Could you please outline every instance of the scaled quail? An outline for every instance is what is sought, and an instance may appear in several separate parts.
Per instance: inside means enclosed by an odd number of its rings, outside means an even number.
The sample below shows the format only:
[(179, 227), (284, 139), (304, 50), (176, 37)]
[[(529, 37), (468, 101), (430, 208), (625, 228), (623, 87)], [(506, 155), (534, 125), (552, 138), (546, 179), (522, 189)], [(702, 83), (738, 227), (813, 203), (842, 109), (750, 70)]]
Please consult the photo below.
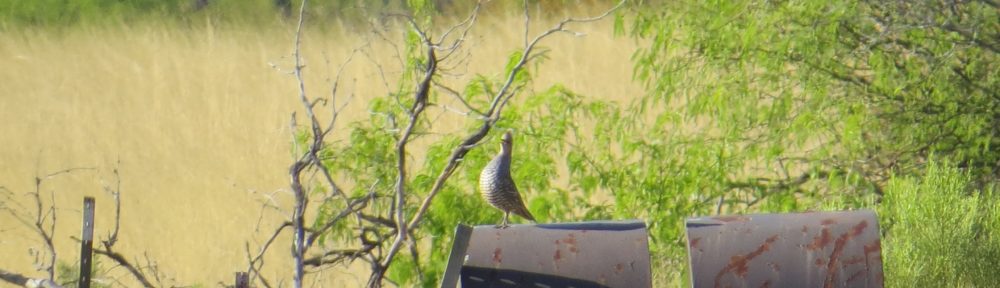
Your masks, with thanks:
[(508, 219), (511, 212), (521, 217), (534, 222), (534, 218), (525, 206), (513, 179), (512, 179), (510, 170), (513, 140), (512, 131), (507, 131), (503, 136), (500, 153), (491, 160), (484, 168), (481, 173), (479, 181), (480, 190), (484, 198), (488, 203), (504, 212), (504, 217), (502, 223), (496, 227), (504, 228), (508, 226)]

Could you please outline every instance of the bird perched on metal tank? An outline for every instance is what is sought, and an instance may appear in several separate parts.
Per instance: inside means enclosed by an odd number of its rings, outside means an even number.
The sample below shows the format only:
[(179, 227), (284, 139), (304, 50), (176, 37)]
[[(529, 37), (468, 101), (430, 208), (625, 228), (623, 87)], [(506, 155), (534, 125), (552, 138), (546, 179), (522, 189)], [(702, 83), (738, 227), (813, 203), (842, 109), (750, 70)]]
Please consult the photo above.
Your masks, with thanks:
[(511, 170), (511, 165), (513, 142), (513, 138), (512, 131), (507, 131), (502, 138), (500, 152), (483, 169), (480, 175), (479, 184), (480, 191), (485, 200), (494, 207), (504, 212), (504, 217), (502, 223), (496, 227), (500, 228), (504, 228), (508, 227), (508, 217), (512, 213), (530, 221), (535, 222), (535, 218), (526, 207), (512, 177)]

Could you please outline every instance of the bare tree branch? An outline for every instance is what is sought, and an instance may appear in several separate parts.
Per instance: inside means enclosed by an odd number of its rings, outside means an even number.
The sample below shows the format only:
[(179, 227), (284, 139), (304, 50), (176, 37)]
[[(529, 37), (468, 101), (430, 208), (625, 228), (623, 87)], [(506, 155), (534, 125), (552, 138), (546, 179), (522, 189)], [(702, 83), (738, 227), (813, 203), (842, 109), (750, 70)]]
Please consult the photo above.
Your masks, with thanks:
[[(104, 187), (104, 190), (110, 194), (111, 194), (114, 200), (115, 208), (115, 222), (114, 227), (112, 231), (108, 236), (108, 240), (104, 241), (104, 245), (109, 246), (113, 246), (117, 241), (119, 232), (120, 222), (120, 197), (121, 181), (119, 173), (117, 167), (113, 171), (116, 182), (114, 190), (107, 186)], [(120, 165), (120, 159), (117, 164)]]
[[(111, 186), (105, 185), (104, 190), (112, 195), (115, 201), (115, 215), (114, 226), (109, 234), (107, 239), (101, 241), (103, 249), (98, 247), (93, 250), (94, 254), (102, 255), (111, 259), (118, 265), (125, 268), (131, 275), (145, 287), (156, 287), (140, 267), (132, 263), (121, 253), (114, 251), (114, 245), (118, 242), (119, 236), (121, 213), (120, 215), (121, 181), (119, 171), (117, 167), (113, 171), (115, 178), (115, 188), (111, 188)], [(147, 266), (152, 267), (151, 271), (158, 283), (162, 284), (159, 278), (159, 273), (154, 264), (152, 264), (147, 254), (146, 258)], [(69, 238), (82, 243), (82, 240), (73, 236)]]
[[(271, 245), (286, 227), (292, 227), (292, 222), (285, 222), (277, 228), (259, 250), (256, 256), (250, 259), (247, 273), (249, 273), (251, 279), (259, 279), (267, 287), (271, 287), (267, 280), (261, 275), (259, 270), (264, 264), (264, 259), (263, 257), (269, 249)], [(248, 257), (249, 257), (249, 245), (248, 243), (246, 248)]]
[(93, 250), (95, 254), (106, 256), (114, 261), (119, 265), (125, 268), (145, 287), (156, 287), (148, 279), (141, 270), (134, 265), (123, 255), (117, 252), (113, 251), (111, 246), (105, 246), (105, 249), (98, 248)]
[(294, 235), (293, 242), (293, 251), (294, 267), (293, 284), (295, 288), (301, 288), (303, 279), (303, 259), (305, 234), (304, 225), (304, 216), (307, 203), (307, 197), (300, 180), (301, 172), (316, 158), (309, 156), (320, 150), (323, 133), (319, 123), (307, 98), (304, 79), (302, 75), (303, 66), (301, 52), (301, 45), (302, 29), (308, 0), (303, 0), (299, 13), (299, 17), (295, 36), (294, 53), (294, 74), (298, 81), (299, 95), (310, 122), (311, 131), (314, 139), (308, 153), (293, 164), (290, 169), (291, 179), (291, 187), (295, 196), (295, 204), (292, 219)]
[(311, 233), (305, 243), (306, 250), (307, 249), (312, 246), (316, 239), (330, 229), (346, 216), (357, 213), (366, 207), (368, 203), (376, 197), (376, 195), (373, 190), (366, 197), (353, 200), (349, 205), (336, 216), (329, 220), (320, 228)]
[(395, 202), (394, 206), (395, 220), (397, 224), (396, 237), (387, 255), (382, 261), (380, 269), (373, 274), (368, 283), (369, 287), (380, 286), (386, 270), (393, 260), (395, 253), (406, 239), (408, 228), (405, 213), (405, 207), (406, 193), (405, 189), (406, 173), (406, 147), (422, 113), (426, 107), (430, 92), (430, 86), (437, 67), (437, 60), (434, 48), (431, 41), (424, 31), (420, 30), (412, 18), (408, 18), (415, 31), (419, 36), (427, 51), (427, 64), (425, 68), (423, 79), (418, 83), (418, 87), (415, 93), (415, 101), (409, 112), (410, 118), (407, 126), (396, 144), (397, 162), (397, 179), (395, 185)]
[[(42, 239), (45, 246), (45, 252), (29, 249), (29, 253), (36, 259), (34, 264), (39, 271), (45, 271), (47, 274), (47, 280), (54, 281), (54, 269), (57, 259), (57, 254), (54, 245), (53, 239), (55, 236), (55, 227), (57, 220), (55, 200), (55, 190), (49, 190), (49, 203), (46, 208), (44, 206), (41, 194), (43, 185), (46, 180), (78, 171), (89, 170), (95, 170), (94, 168), (84, 167), (78, 167), (65, 169), (50, 173), (44, 176), (35, 175), (34, 190), (28, 193), (33, 199), (35, 206), (34, 220), (28, 220), (27, 216), (16, 213), (11, 207), (3, 206), (9, 213), (31, 229)], [(43, 256), (48, 256), (48, 260), (39, 260)]]
[[(485, 118), (485, 114), (469, 104), (465, 99), (461, 97), (461, 93), (436, 81), (433, 84), (438, 88), (444, 90), (447, 94), (451, 95), (462, 103), (465, 108), (474, 113), (478, 116)], [(465, 116), (469, 116), (469, 112), (456, 111)], [(445, 107), (447, 110), (448, 108), (446, 105)]]
[(20, 286), (26, 286), (30, 278), (20, 274), (0, 269), (0, 279), (12, 284)]
[(52, 280), (46, 279), (30, 278), (20, 274), (0, 269), (0, 280), (16, 285), (26, 287), (54, 288), (60, 288), (62, 287)]

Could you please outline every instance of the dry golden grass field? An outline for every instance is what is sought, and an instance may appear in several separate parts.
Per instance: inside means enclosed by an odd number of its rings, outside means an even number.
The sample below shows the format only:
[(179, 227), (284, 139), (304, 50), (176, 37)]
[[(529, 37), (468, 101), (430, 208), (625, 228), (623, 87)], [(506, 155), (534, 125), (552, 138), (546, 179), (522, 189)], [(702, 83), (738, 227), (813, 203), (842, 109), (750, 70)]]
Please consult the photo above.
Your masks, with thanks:
[[(262, 212), (261, 203), (271, 195), (284, 207), (289, 207), (287, 166), (292, 162), (290, 120), (292, 112), (300, 110), (295, 79), (290, 75), (293, 28), (258, 29), (206, 26), (190, 28), (172, 24), (142, 24), (125, 27), (75, 27), (64, 29), (25, 28), (0, 32), (0, 164), (0, 185), (13, 192), (15, 203), (27, 213), (34, 210), (27, 192), (34, 190), (34, 177), (73, 167), (93, 167), (43, 180), (41, 190), (44, 201), (55, 200), (58, 227), (54, 238), (60, 262), (78, 262), (78, 243), (69, 237), (79, 237), (82, 197), (93, 196), (97, 199), (96, 237), (105, 238), (113, 222), (113, 200), (103, 188), (116, 186), (113, 169), (120, 169), (122, 200), (121, 236), (116, 249), (145, 265), (147, 255), (175, 285), (216, 286), (220, 280), (231, 284), (233, 272), (246, 270), (245, 242), (255, 249), (284, 217), (270, 210), (263, 212), (260, 231), (255, 230)], [(637, 44), (629, 37), (613, 37), (611, 19), (573, 26), (586, 37), (558, 34), (543, 42), (552, 57), (538, 68), (536, 87), (559, 83), (588, 96), (609, 99), (630, 99), (643, 91), (631, 78), (630, 56)], [(455, 72), (469, 77), (476, 73), (500, 74), (508, 54), (520, 46), (524, 20), (518, 16), (493, 16), (482, 19), (470, 38), (466, 67)], [(353, 50), (372, 36), (332, 29), (308, 29), (303, 43), (310, 94), (326, 94), (327, 81)], [(29, 249), (42, 249), (42, 241), (26, 226), (5, 213), (0, 214), (0, 268), (40, 277), (44, 274), (35, 270)], [(343, 91), (354, 94), (340, 123), (367, 117), (367, 99), (386, 91), (377, 72), (359, 56), (345, 72)], [(282, 239), (266, 269), (269, 279), (291, 281), (286, 239)], [(319, 286), (355, 286), (367, 276), (347, 270), (325, 272)], [(125, 269), (117, 268), (106, 275), (133, 285)], [(551, 20), (537, 20), (532, 34), (555, 23)], [(392, 57), (386, 45), (380, 45), (374, 58)], [(386, 77), (393, 79), (400, 71), (387, 68)]]

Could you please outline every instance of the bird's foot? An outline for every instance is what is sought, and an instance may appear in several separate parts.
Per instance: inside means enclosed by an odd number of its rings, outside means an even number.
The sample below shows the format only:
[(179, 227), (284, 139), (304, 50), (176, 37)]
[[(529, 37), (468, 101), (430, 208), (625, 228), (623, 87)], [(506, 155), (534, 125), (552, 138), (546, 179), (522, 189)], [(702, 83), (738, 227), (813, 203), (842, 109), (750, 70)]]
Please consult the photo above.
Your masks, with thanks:
[(505, 229), (509, 227), (511, 227), (507, 224), (500, 224), (493, 226), (497, 229)]

